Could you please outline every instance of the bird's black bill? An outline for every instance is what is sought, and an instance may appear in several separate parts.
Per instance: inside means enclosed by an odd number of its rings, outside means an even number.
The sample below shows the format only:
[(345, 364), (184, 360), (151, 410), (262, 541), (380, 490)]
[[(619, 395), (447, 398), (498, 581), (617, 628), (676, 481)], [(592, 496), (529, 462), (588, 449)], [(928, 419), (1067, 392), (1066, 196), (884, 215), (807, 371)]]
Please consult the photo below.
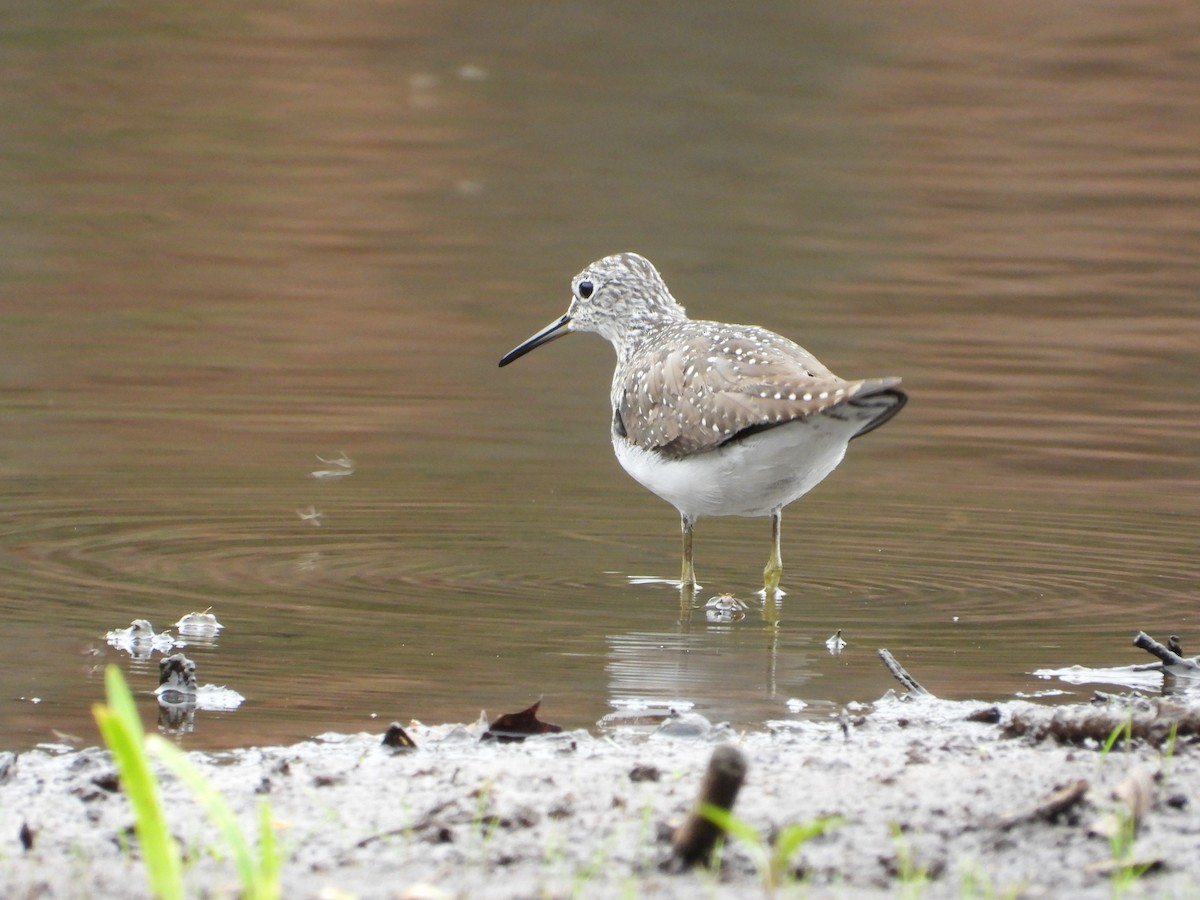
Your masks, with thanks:
[(571, 320), (568, 314), (564, 315), (529, 338), (504, 356), (499, 362), (499, 366), (503, 367), (536, 348), (566, 335), (570, 333), (569, 326)]

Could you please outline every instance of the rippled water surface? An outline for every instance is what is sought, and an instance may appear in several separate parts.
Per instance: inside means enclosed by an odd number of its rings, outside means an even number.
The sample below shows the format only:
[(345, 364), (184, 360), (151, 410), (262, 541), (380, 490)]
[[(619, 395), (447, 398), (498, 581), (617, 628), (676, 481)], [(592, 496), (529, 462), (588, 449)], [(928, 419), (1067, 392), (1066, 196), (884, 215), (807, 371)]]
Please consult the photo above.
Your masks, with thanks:
[[(226, 626), (215, 643), (187, 648), (204, 683), (229, 685), (247, 698), (236, 712), (199, 712), (185, 742), (200, 748), (287, 741), (329, 730), (382, 730), (389, 720), (464, 721), (542, 701), (544, 719), (586, 728), (645, 703), (679, 703), (742, 726), (829, 712), (892, 687), (874, 652), (885, 646), (938, 695), (995, 699), (1054, 687), (1084, 697), (1091, 688), (1036, 680), (1034, 669), (1142, 661), (1128, 642), (1139, 628), (1196, 649), (1200, 470), (1200, 34), (1185, 4), (927, 4), (916, 8), (838, 3), (699, 9), (691, 5), (281, 3), (259, 11), (220, 0), (197, 7), (143, 3), (13, 11), (0, 32), (0, 231), (0, 747), (20, 748), (64, 734), (91, 743), (104, 663), (119, 662), (139, 692), (154, 688), (156, 667), (106, 646), (104, 633), (144, 617), (160, 628), (210, 606)], [(712, 623), (665, 582), (678, 574), (678, 517), (619, 470), (607, 438), (611, 350), (595, 336), (573, 336), (498, 371), (499, 356), (566, 308), (570, 277), (594, 258), (628, 248), (649, 255), (693, 316), (759, 323), (799, 340), (843, 376), (902, 375), (912, 398), (902, 416), (854, 446), (837, 473), (784, 514), (785, 598), (773, 624), (754, 595), (770, 544), (767, 520), (702, 520), (695, 539), (701, 601), (730, 591), (751, 605), (745, 620)], [(313, 477), (320, 470), (344, 453), (354, 466), (346, 477)], [(849, 645), (835, 657), (824, 643), (839, 628)]]

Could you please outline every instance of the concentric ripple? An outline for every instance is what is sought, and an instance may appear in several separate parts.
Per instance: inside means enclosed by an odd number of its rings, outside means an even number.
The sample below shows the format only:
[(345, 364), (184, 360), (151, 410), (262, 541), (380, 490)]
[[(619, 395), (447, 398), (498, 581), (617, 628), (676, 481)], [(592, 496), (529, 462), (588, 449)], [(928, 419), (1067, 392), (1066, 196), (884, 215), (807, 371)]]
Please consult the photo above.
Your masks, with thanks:
[[(250, 494), (235, 505), (207, 495), (187, 497), (186, 513), (133, 497), (105, 505), (30, 495), (0, 523), (0, 561), (9, 629), (21, 635), (16, 665), (53, 670), (68, 708), (84, 718), (96, 689), (56, 664), (65, 634), (73, 647), (102, 644), (104, 632), (144, 617), (162, 629), (186, 613), (212, 607), (227, 627), (210, 645), (191, 647), (204, 683), (226, 684), (248, 698), (245, 706), (198, 731), (219, 745), (261, 740), (264, 728), (287, 736), (371, 727), (372, 715), (408, 715), (434, 720), (466, 718), (544, 695), (560, 721), (592, 725), (619, 703), (677, 704), (746, 725), (789, 716), (823, 716), (849, 700), (873, 700), (891, 685), (874, 652), (887, 645), (935, 694), (999, 698), (1040, 687), (1031, 673), (1046, 666), (1127, 664), (1139, 660), (1125, 645), (1136, 630), (1172, 632), (1187, 628), (1196, 565), (1189, 539), (1198, 522), (1159, 513), (1059, 506), (1029, 497), (1004, 508), (893, 501), (845, 513), (844, 499), (814, 497), (785, 528), (785, 595), (772, 622), (754, 593), (767, 544), (764, 521), (705, 520), (696, 535), (696, 562), (704, 589), (689, 610), (670, 583), (679, 552), (670, 516), (654, 507), (597, 506), (583, 523), (573, 518), (569, 499), (517, 515), (492, 503), (394, 502), (358, 495), (326, 505), (319, 527), (293, 510)], [(711, 622), (703, 612), (708, 596), (731, 592), (748, 606), (744, 618)], [(823, 642), (840, 628), (848, 647), (833, 657)], [(153, 663), (142, 662), (133, 674), (152, 679)], [(824, 522), (819, 542), (808, 522)]]
[[(232, 595), (302, 592), (307, 603), (358, 606), (381, 600), (392, 600), (406, 589), (434, 590), (486, 583), (490, 594), (528, 595), (530, 591), (548, 593), (570, 582), (539, 573), (497, 572), (480, 559), (476, 535), (454, 530), (455, 507), (396, 508), (385, 506), (342, 511), (343, 524), (314, 526), (284, 509), (272, 517), (214, 510), (188, 516), (115, 511), (99, 517), (92, 508), (66, 506), (39, 510), (35, 526), (14, 517), (0, 527), (10, 586), (24, 583), (29, 589), (53, 587), (60, 595), (89, 594), (107, 586), (135, 595), (174, 595), (202, 603)], [(415, 519), (429, 527), (419, 539), (411, 530)], [(406, 533), (395, 533), (398, 520), (406, 525)]]

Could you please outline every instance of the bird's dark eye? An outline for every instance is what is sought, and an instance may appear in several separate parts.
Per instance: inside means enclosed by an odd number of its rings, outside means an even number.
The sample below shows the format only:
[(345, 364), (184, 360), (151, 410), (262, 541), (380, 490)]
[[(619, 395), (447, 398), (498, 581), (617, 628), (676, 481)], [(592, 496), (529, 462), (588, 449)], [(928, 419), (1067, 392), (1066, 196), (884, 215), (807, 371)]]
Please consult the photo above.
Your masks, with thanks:
[(593, 282), (586, 280), (579, 283), (577, 290), (580, 297), (585, 300), (590, 298), (594, 289)]

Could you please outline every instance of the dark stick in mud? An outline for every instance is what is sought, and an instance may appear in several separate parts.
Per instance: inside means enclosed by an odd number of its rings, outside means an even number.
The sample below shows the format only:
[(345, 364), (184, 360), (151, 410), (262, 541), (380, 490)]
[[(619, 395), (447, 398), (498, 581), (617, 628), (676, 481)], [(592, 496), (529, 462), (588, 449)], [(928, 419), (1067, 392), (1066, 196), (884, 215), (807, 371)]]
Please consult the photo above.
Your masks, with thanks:
[(999, 823), (1000, 830), (1008, 830), (1020, 823), (1036, 820), (1052, 822), (1078, 805), (1085, 797), (1089, 788), (1089, 782), (1085, 779), (1078, 779), (1054, 791), (1046, 798), (1029, 809), (1004, 817)]
[(932, 693), (926, 689), (899, 664), (888, 650), (882, 648), (878, 650), (878, 654), (885, 665), (891, 673), (910, 693), (933, 697)]
[(696, 804), (686, 820), (675, 833), (671, 856), (664, 867), (671, 871), (683, 871), (708, 858), (717, 840), (725, 830), (703, 814), (706, 806), (716, 807), (727, 812), (731, 810), (746, 774), (748, 765), (743, 753), (731, 744), (723, 744), (714, 750), (701, 784)]

